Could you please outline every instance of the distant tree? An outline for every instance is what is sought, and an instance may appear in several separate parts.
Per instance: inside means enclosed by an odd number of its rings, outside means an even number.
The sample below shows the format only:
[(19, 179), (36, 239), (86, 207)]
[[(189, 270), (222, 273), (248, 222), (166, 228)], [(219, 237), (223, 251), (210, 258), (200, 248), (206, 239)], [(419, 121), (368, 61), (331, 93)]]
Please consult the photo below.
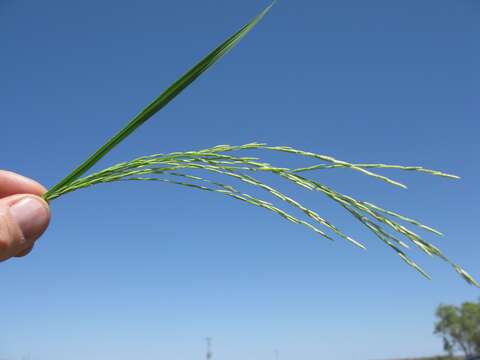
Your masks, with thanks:
[(480, 356), (480, 303), (466, 302), (460, 306), (448, 305), (440, 305), (437, 309), (436, 314), (437, 320), (434, 333), (440, 335), (443, 340), (444, 350), (451, 355), (456, 351), (462, 351), (465, 355), (466, 359), (473, 359), (477, 356)]

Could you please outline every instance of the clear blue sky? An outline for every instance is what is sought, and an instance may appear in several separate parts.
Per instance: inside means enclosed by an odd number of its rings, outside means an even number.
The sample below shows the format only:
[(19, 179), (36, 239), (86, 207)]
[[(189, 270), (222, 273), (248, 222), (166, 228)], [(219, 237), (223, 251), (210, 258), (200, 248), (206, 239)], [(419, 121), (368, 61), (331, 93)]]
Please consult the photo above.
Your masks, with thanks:
[[(366, 253), (340, 241), (330, 243), (267, 212), (212, 194), (155, 183), (104, 185), (69, 195), (53, 203), (53, 223), (30, 257), (0, 264), (0, 358), (42, 360), (159, 359), (182, 360), (203, 358), (205, 335), (214, 337), (215, 360), (271, 360), (278, 348), (281, 360), (316, 359), (357, 360), (441, 353), (441, 341), (432, 334), (435, 307), (440, 303), (458, 303), (479, 298), (480, 292), (462, 281), (447, 265), (418, 254), (413, 255), (434, 277), (430, 283), (408, 267), (373, 236), (322, 197), (300, 192), (295, 194), (368, 245)], [(293, 146), (353, 161), (419, 164), (461, 175), (462, 181), (450, 181), (418, 174), (389, 172), (409, 185), (408, 192), (343, 170), (324, 177), (324, 181), (344, 191), (409, 214), (443, 230), (447, 237), (434, 241), (467, 270), (479, 278), (480, 128), (479, 121), (480, 3), (476, 0), (373, 1), (281, 0), (266, 19), (236, 49), (152, 120), (103, 160), (97, 168), (149, 153), (202, 148), (223, 143), (239, 144), (254, 141)], [(51, 187), (188, 67), (268, 4), (260, 0), (94, 1), (42, 1), (0, 0), (0, 145), (0, 168), (18, 171)]]

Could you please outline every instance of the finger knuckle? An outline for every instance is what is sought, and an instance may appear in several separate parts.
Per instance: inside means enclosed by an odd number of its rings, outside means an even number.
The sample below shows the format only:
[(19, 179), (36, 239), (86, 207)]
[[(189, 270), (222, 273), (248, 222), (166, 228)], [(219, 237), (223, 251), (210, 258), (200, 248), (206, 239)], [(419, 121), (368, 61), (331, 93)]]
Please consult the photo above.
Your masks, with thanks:
[(14, 242), (18, 236), (17, 231), (10, 220), (8, 213), (0, 210), (0, 256), (8, 253), (14, 244)]

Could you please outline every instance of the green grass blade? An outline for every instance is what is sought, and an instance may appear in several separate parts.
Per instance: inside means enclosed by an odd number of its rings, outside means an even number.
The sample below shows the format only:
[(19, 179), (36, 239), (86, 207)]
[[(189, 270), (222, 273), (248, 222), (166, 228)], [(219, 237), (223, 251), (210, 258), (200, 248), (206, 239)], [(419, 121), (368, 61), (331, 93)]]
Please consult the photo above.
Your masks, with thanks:
[(274, 4), (274, 1), (251, 21), (220, 45), (177, 80), (137, 115), (121, 130), (110, 139), (85, 161), (46, 193), (46, 199), (49, 194), (58, 190), (67, 185), (85, 173), (117, 145), (160, 110), (164, 107), (209, 68), (219, 60), (241, 40), (265, 16)]

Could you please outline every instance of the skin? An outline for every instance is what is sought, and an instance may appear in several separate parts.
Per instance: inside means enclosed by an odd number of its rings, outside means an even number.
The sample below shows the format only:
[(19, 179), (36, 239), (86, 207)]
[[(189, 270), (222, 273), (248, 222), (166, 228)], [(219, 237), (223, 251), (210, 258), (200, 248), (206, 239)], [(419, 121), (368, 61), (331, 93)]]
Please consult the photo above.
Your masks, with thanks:
[(41, 236), (48, 226), (50, 219), (50, 209), (48, 204), (40, 197), (47, 191), (42, 185), (31, 179), (9, 171), (0, 170), (0, 262), (15, 257), (22, 257), (30, 253), (39, 237)]

